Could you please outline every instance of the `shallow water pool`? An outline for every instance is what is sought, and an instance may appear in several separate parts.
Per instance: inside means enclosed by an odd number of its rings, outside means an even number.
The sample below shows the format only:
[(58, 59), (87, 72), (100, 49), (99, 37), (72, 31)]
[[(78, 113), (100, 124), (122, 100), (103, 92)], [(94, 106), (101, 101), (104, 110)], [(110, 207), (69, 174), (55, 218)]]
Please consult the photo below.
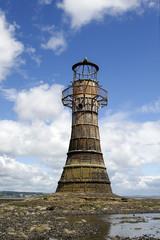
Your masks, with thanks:
[(93, 215), (87, 216), (86, 215), (82, 216), (68, 216), (68, 221), (72, 222), (77, 221), (79, 221), (83, 219), (87, 221), (87, 222), (95, 225), (95, 229), (98, 228), (99, 230), (97, 233), (96, 230), (94, 236), (90, 237), (86, 237), (78, 238), (78, 240), (110, 240), (109, 236), (117, 236), (115, 235), (126, 237), (137, 237), (145, 235), (145, 234), (155, 238), (160, 239), (160, 214), (157, 214), (149, 213), (147, 214), (117, 214), (98, 216)]

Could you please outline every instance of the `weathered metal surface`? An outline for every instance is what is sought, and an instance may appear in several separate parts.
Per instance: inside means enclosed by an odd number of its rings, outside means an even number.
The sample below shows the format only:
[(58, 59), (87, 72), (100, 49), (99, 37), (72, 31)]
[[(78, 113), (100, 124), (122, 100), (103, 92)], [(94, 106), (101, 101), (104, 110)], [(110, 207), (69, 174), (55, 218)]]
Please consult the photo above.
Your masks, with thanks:
[(73, 81), (72, 86), (62, 92), (62, 101), (64, 105), (72, 108), (72, 126), (71, 137), (67, 157), (66, 163), (64, 167), (62, 175), (57, 188), (56, 192), (89, 192), (112, 193), (109, 179), (104, 162), (103, 155), (101, 151), (99, 130), (98, 123), (98, 109), (103, 106), (107, 104), (107, 91), (99, 87), (97, 80), (97, 72), (100, 68), (95, 64), (91, 63), (86, 60), (85, 61), (75, 64), (72, 68), (74, 72), (74, 77)]
[[(73, 106), (73, 101), (77, 107), (78, 105), (78, 101), (79, 101), (91, 108), (92, 107), (93, 107), (95, 101), (97, 104), (97, 108), (99, 109), (107, 105), (108, 101), (108, 92), (99, 86), (97, 82), (90, 79), (79, 79), (75, 81), (74, 80), (73, 85), (70, 86), (62, 92), (62, 101), (65, 107), (66, 106), (72, 108)], [(77, 95), (79, 95), (78, 99), (77, 96)], [(77, 100), (77, 105), (76, 103)]]

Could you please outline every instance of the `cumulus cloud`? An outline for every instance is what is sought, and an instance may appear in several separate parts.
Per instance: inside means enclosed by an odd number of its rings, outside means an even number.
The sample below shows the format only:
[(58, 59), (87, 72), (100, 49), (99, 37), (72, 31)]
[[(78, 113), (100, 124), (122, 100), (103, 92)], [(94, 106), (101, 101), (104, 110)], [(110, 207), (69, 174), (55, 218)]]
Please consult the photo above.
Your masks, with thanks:
[(63, 166), (65, 159), (68, 146), (71, 126), (71, 116), (67, 108), (65, 111), (61, 102), (61, 91), (63, 86), (54, 84), (50, 87), (48, 84), (44, 84), (30, 89), (14, 94), (14, 98), (12, 97), (13, 93), (13, 89), (7, 92), (7, 99), (11, 100), (15, 102), (15, 106), (14, 108), (18, 116), (21, 121), (12, 121), (6, 120), (0, 121), (0, 153), (5, 154), (11, 156), (26, 156), (38, 158), (39, 162), (43, 163), (47, 166), (51, 167), (55, 170), (59, 171)]
[(153, 195), (157, 196), (160, 194), (159, 187), (160, 181), (160, 177), (158, 176), (140, 176), (136, 174), (128, 174), (123, 172), (119, 172), (117, 171), (111, 179), (111, 182), (113, 186), (114, 190), (117, 194), (124, 195), (129, 195), (127, 196), (135, 195), (139, 195), (144, 196)]
[(0, 182), (1, 190), (5, 190), (12, 191), (10, 190), (19, 191), (38, 191), (53, 192), (53, 187), (55, 187), (56, 183), (53, 177), (47, 175), (46, 172), (37, 165), (26, 164), (18, 162), (13, 158), (5, 155), (1, 155), (0, 158)]
[(15, 24), (9, 24), (6, 19), (5, 16), (5, 14), (0, 10), (0, 53), (0, 81), (2, 81), (9, 73), (12, 67), (14, 67), (21, 63), (20, 59), (18, 57), (22, 54), (24, 47), (22, 43), (15, 38), (15, 34), (16, 26)]
[(62, 32), (54, 32), (50, 38), (47, 43), (44, 43), (40, 46), (45, 49), (49, 49), (53, 51), (56, 54), (54, 55), (59, 55), (66, 49), (67, 45), (64, 35)]
[(18, 93), (16, 99), (14, 109), (17, 114), (19, 119), (24, 121), (31, 120), (31, 121), (36, 120), (43, 120), (47, 121), (52, 120), (57, 117), (59, 116), (63, 109), (63, 106), (61, 102), (61, 94), (63, 86), (61, 85), (55, 84), (50, 87), (48, 84), (44, 84), (37, 87), (32, 88), (28, 91), (24, 90)]
[(57, 161), (63, 162), (66, 154), (67, 148), (69, 143), (70, 127), (70, 116), (65, 112), (58, 118), (60, 119), (54, 120), (52, 124), (48, 125), (42, 122), (36, 122), (32, 125), (6, 120), (0, 121), (0, 127), (1, 131), (0, 136), (0, 153), (15, 156), (26, 156), (35, 157), (39, 159), (39, 161), (44, 163), (48, 166), (52, 167), (59, 166), (59, 164)]
[[(2, 174), (4, 178), (1, 178), (1, 186), (5, 190), (11, 190), (11, 187), (13, 190), (46, 191), (55, 191), (57, 183), (60, 178), (61, 173), (66, 160), (66, 155), (69, 142), (70, 132), (71, 126), (70, 115), (64, 111), (63, 115), (59, 115), (59, 118), (51, 123), (53, 124), (48, 125), (43, 122), (36, 122), (31, 124), (27, 124), (21, 123), (14, 121), (9, 121), (5, 120), (0, 122), (0, 155), (8, 156), (5, 158), (0, 158), (0, 178)], [(27, 157), (36, 159), (39, 163), (39, 167), (35, 167), (34, 164), (25, 164), (19, 163), (14, 159), (17, 157), (23, 158), (24, 155), (27, 163)], [(47, 166), (50, 170), (50, 174), (47, 173), (46, 168)], [(1, 166), (5, 159), (5, 168)], [(19, 180), (17, 184), (17, 179)], [(4, 181), (7, 180), (7, 183)], [(43, 170), (42, 172), (41, 167)]]
[(136, 167), (140, 165), (144, 162), (157, 162), (160, 157), (160, 153), (158, 150), (160, 146), (159, 136), (160, 132), (160, 121), (154, 122), (144, 122), (140, 123), (136, 122), (132, 122), (131, 120), (127, 120), (111, 122), (106, 118), (101, 124), (101, 128), (103, 129), (102, 133), (103, 143), (103, 148), (108, 149), (109, 153), (108, 154), (108, 158), (114, 161), (118, 166), (120, 168)]
[(129, 0), (131, 1), (125, 0), (117, 0), (119, 1), (111, 0), (87, 0), (89, 1), (81, 0), (76, 0), (78, 1), (72, 0), (61, 0), (63, 1), (57, 3), (58, 8), (62, 8), (66, 15), (67, 16), (69, 16), (71, 20), (71, 24), (72, 28), (79, 28), (84, 25), (89, 23), (93, 20), (102, 20), (105, 15), (109, 15), (114, 16), (121, 15), (127, 12), (128, 11), (135, 11), (139, 9), (144, 8), (144, 5), (149, 5), (149, 7), (153, 6), (153, 1), (151, 0), (141, 1), (143, 0)]
[[(159, 164), (160, 154), (160, 142), (159, 138), (160, 134), (160, 121), (150, 122), (133, 122), (128, 114), (120, 113), (113, 114), (109, 113), (111, 114), (107, 114), (105, 118), (101, 119), (100, 124), (100, 129), (104, 130), (100, 132), (101, 134), (101, 138), (102, 148), (104, 153), (104, 157), (111, 179), (112, 184), (113, 182), (113, 188), (117, 192), (123, 194), (128, 192), (128, 194), (134, 193), (138, 194), (142, 193), (146, 194), (147, 190), (150, 191), (149, 182), (146, 182), (147, 176), (143, 176), (143, 168), (148, 164), (153, 164), (157, 165), (157, 168), (160, 168), (160, 162)], [(152, 182), (156, 179), (156, 176), (151, 179)], [(155, 193), (155, 190), (150, 192)], [(119, 114), (120, 118), (117, 118)]]
[[(14, 108), (18, 116), (19, 121), (3, 120), (0, 121), (0, 156), (6, 156), (21, 157), (25, 156), (31, 158), (37, 159), (38, 163), (51, 169), (52, 177), (56, 183), (59, 178), (66, 160), (66, 155), (69, 143), (71, 128), (71, 114), (67, 109), (63, 108), (61, 101), (61, 95), (62, 85), (54, 84), (50, 87), (47, 83), (40, 86), (18, 92), (15, 92), (12, 88), (5, 93), (6, 98), (14, 102)], [(105, 116), (99, 120), (102, 149), (106, 166), (112, 183), (113, 191), (118, 194), (157, 194), (159, 187), (159, 179), (158, 172), (153, 169), (160, 169), (160, 142), (159, 138), (160, 134), (160, 121), (154, 121), (136, 122), (132, 120), (132, 116), (127, 112), (117, 112), (107, 111)], [(11, 160), (8, 166), (13, 162), (17, 167), (15, 159)], [(37, 170), (37, 176), (41, 175), (41, 170)], [(30, 174), (34, 174), (34, 164)], [(35, 185), (32, 177), (31, 180), (33, 183), (33, 190)], [(8, 174), (12, 171), (9, 166)], [(14, 179), (12, 179), (13, 183), (14, 186)], [(148, 165), (150, 168), (148, 171)]]

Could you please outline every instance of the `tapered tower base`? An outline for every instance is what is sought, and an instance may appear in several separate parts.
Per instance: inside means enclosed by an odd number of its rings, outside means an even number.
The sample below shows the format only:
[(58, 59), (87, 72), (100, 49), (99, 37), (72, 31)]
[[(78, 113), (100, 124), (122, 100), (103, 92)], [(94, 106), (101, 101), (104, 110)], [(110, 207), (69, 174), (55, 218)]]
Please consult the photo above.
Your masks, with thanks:
[(66, 164), (64, 167), (62, 175), (57, 188), (56, 192), (77, 192), (108, 193), (112, 193), (108, 176), (105, 165), (104, 164), (103, 157), (102, 153), (94, 152), (95, 151), (85, 152), (78, 152), (78, 154), (75, 150), (75, 152), (69, 152)]
[(96, 183), (90, 182), (92, 183), (85, 182), (81, 183), (83, 182), (72, 183), (60, 182), (58, 185), (57, 191), (55, 192), (70, 192), (93, 193), (112, 193), (112, 191), (110, 185), (111, 184), (99, 183), (94, 182)]

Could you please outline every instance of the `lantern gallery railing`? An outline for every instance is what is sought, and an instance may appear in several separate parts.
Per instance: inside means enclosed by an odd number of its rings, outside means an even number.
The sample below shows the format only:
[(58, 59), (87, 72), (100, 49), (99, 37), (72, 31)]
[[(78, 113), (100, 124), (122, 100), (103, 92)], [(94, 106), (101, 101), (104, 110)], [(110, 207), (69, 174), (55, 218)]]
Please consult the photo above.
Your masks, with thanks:
[[(83, 97), (85, 96), (86, 98), (89, 93), (90, 97), (97, 101), (98, 105), (98, 109), (102, 108), (107, 105), (108, 101), (108, 92), (102, 88), (101, 88), (98, 84), (95, 92), (95, 86), (91, 86), (87, 88), (86, 89), (86, 85), (80, 85), (76, 86), (76, 94), (78, 90), (79, 95), (80, 93)], [(75, 96), (74, 95), (73, 89), (73, 85), (70, 86), (62, 92), (62, 101), (65, 107), (66, 106), (72, 108), (72, 103)], [(74, 90), (75, 92), (75, 88), (74, 86)]]

